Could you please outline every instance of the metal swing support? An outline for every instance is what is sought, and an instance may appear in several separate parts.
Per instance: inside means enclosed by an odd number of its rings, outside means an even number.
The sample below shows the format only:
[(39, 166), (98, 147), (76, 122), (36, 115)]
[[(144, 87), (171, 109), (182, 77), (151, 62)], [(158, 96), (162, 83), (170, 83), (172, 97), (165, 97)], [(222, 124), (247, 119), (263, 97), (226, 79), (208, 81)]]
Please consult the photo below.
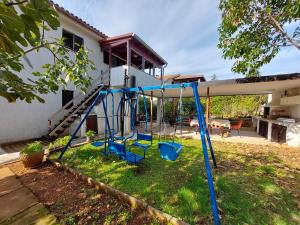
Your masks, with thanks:
[(213, 162), (214, 167), (216, 168), (216, 162), (209, 134), (205, 120), (201, 103), (200, 102), (200, 97), (198, 93), (198, 85), (197, 81), (192, 83), (172, 84), (152, 86), (137, 87), (133, 88), (113, 89), (109, 89), (104, 91), (100, 91), (98, 95), (88, 109), (86, 113), (78, 126), (75, 131), (72, 135), (71, 138), (61, 153), (58, 159), (61, 160), (65, 152), (68, 148), (75, 137), (80, 128), (96, 104), (98, 100), (100, 100), (102, 96), (108, 95), (106, 94), (110, 93), (121, 93), (130, 92), (151, 91), (164, 89), (164, 90), (168, 89), (193, 88), (193, 96), (195, 101), (197, 116), (199, 124), (199, 131), (202, 144), (202, 149), (204, 158), (206, 174), (207, 176), (210, 198), (213, 219), (215, 225), (220, 225), (220, 220), (218, 212), (218, 207), (217, 205), (213, 178), (209, 159), (208, 148), (209, 147), (210, 152)]

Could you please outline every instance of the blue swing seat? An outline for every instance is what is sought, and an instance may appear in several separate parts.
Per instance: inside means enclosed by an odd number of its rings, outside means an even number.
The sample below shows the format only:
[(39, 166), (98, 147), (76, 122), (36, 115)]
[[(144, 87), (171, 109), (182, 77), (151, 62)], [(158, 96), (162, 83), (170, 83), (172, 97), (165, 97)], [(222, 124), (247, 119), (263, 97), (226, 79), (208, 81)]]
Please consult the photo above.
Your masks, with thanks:
[[(146, 150), (152, 145), (153, 138), (152, 135), (144, 134), (139, 134), (138, 132), (137, 137), (135, 141), (132, 145), (133, 146), (140, 147)], [(143, 143), (138, 142), (140, 141), (145, 141), (149, 142), (149, 144)]]
[(178, 157), (182, 150), (182, 145), (174, 142), (160, 142), (158, 145), (160, 152), (160, 154), (163, 159), (168, 160), (175, 161)]
[(95, 147), (100, 147), (104, 145), (105, 143), (105, 141), (94, 141), (96, 142), (92, 142), (91, 145)]
[[(152, 145), (153, 139), (152, 135), (144, 134), (139, 134), (138, 132), (136, 140), (134, 142), (131, 146), (133, 146), (138, 147), (143, 149), (144, 153), (144, 159), (146, 156), (146, 152), (151, 145)], [(141, 143), (140, 141), (146, 141), (150, 144), (145, 143)]]
[(144, 157), (134, 153), (128, 151), (127, 152), (124, 144), (121, 144), (113, 142), (109, 142), (108, 144), (108, 148), (110, 152), (115, 154), (119, 156), (121, 159), (125, 160), (130, 163), (137, 164), (142, 160), (144, 159)]

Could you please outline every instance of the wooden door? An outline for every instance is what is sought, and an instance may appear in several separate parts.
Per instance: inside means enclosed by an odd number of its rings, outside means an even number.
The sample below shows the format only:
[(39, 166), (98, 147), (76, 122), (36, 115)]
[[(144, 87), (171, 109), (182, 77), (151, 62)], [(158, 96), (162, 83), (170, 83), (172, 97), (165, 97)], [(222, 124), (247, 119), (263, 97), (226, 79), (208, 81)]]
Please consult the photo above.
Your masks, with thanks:
[(95, 131), (96, 134), (98, 134), (98, 126), (97, 119), (97, 115), (91, 115), (87, 117), (86, 124), (86, 131), (91, 130)]

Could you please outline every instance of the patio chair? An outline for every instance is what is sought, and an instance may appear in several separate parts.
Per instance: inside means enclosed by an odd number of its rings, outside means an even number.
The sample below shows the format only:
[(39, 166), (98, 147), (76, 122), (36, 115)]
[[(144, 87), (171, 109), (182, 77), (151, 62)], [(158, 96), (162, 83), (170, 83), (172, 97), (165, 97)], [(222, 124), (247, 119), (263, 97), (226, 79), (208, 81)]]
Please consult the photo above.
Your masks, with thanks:
[(233, 131), (231, 130), (235, 130), (237, 131), (239, 136), (240, 136), (240, 130), (242, 126), (243, 122), (243, 120), (238, 120), (236, 121), (230, 121), (230, 130)]

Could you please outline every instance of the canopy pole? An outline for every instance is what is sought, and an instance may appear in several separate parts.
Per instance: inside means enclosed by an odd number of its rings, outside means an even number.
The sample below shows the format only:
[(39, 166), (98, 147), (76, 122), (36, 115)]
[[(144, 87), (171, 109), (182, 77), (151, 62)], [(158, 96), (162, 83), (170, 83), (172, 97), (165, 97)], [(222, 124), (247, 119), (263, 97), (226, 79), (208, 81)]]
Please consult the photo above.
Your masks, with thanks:
[(205, 114), (206, 124), (209, 125), (210, 108), (210, 89), (211, 88), (207, 87), (206, 98), (206, 110)]
[(150, 126), (151, 136), (153, 133), (153, 91), (151, 91), (150, 102)]

